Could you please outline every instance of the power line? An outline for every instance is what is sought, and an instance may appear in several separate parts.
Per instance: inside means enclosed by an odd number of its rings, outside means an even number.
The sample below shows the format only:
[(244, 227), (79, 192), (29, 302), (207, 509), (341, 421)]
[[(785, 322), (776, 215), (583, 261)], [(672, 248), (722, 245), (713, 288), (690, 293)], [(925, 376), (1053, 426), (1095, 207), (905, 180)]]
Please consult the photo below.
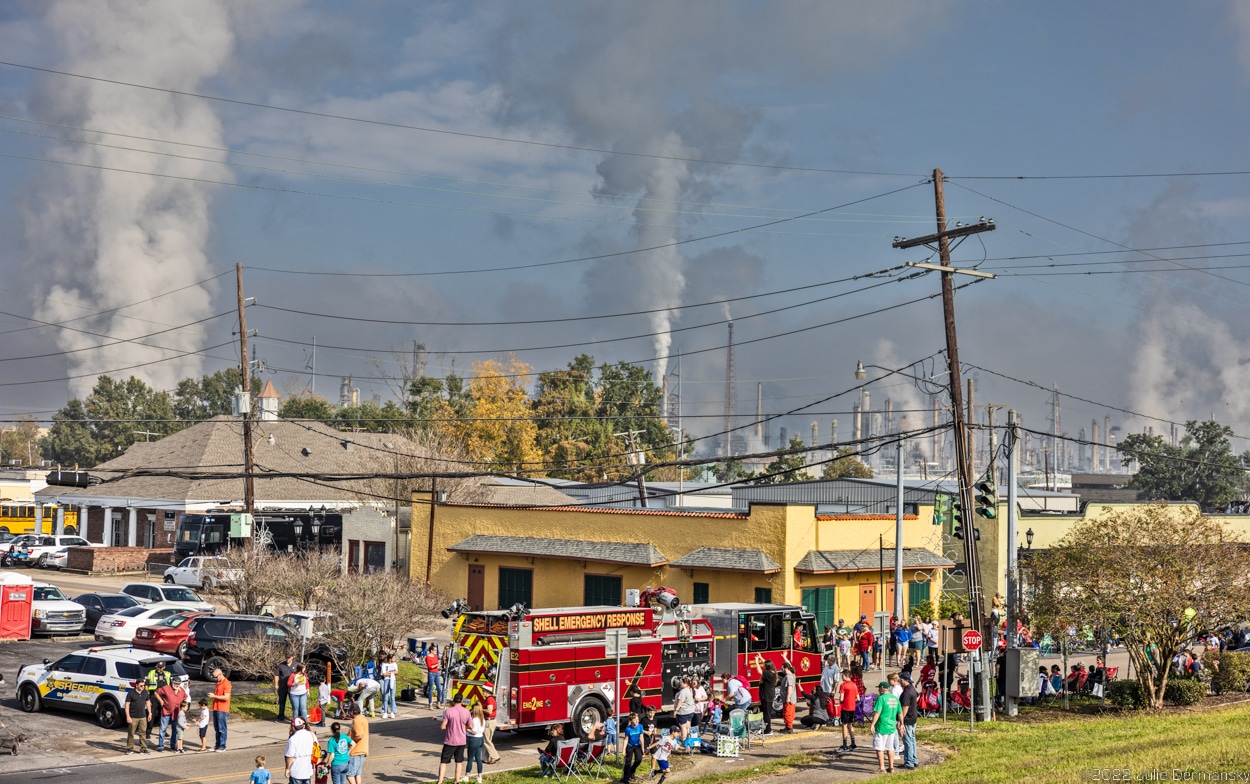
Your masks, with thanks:
[(4, 61), (0, 61), (0, 65), (56, 75), (231, 104), (309, 116), (392, 128), (514, 144), (608, 155), (633, 157), (714, 165), (803, 172), (881, 176), (915, 177), (920, 175), (909, 173), (847, 170), (682, 157), (622, 150), (590, 147), (497, 136), (378, 120), (294, 108), (141, 84)]
[[(62, 376), (50, 379), (0, 382), (0, 387), (22, 386), (49, 383), (59, 383), (70, 380), (95, 377), (102, 375), (110, 375), (121, 372), (162, 363), (193, 355), (201, 355), (208, 351), (234, 344), (233, 340), (197, 350), (192, 350), (179, 353), (172, 356), (110, 370), (74, 375)], [(159, 347), (145, 346), (147, 348), (157, 348)], [(159, 349), (168, 351), (173, 349)]]
[[(33, 355), (0, 358), (0, 362), (6, 362), (48, 358), (68, 355), (82, 352), (102, 349), (129, 343), (148, 348), (155, 348), (165, 350), (178, 350), (137, 342), (143, 340), (190, 327), (197, 326), (230, 314), (229, 312), (224, 312), (209, 317), (133, 338), (118, 339), (113, 342), (62, 351)], [(57, 326), (90, 335), (108, 338), (113, 336), (65, 327), (65, 321)], [(1, 311), (1, 315), (13, 315)]]

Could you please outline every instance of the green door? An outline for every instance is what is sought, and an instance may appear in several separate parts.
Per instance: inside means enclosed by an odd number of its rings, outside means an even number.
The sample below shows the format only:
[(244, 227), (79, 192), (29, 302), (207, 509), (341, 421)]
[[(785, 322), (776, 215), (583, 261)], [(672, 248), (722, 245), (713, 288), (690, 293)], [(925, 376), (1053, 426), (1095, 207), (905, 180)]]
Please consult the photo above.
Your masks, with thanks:
[(834, 606), (834, 587), (803, 588), (801, 598), (802, 603), (815, 617), (816, 631), (819, 636), (826, 626), (835, 627)]

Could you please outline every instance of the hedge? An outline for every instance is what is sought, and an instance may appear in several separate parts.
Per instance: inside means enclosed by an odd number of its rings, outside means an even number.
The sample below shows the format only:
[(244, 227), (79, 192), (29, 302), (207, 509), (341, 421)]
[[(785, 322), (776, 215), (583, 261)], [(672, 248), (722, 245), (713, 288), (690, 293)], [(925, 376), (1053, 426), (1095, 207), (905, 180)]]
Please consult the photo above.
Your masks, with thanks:
[(1139, 709), (1146, 707), (1147, 701), (1139, 682), (1135, 679), (1129, 680), (1114, 680), (1108, 684), (1105, 691), (1106, 698), (1114, 704), (1122, 708)]
[(1227, 692), (1233, 693), (1247, 691), (1250, 683), (1250, 652), (1240, 651), (1227, 651), (1210, 657), (1211, 685), (1212, 692), (1217, 695)]
[(1201, 702), (1207, 693), (1207, 686), (1206, 682), (1196, 677), (1180, 677), (1169, 679), (1164, 691), (1164, 702), (1176, 705), (1192, 705)]

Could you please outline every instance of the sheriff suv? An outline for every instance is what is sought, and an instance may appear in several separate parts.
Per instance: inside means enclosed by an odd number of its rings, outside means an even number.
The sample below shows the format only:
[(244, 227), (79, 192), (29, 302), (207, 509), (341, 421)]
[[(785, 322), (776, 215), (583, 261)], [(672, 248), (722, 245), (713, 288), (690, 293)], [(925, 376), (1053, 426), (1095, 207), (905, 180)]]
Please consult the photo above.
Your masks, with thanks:
[(148, 671), (162, 660), (172, 675), (185, 675), (185, 670), (175, 657), (120, 645), (82, 649), (69, 654), (54, 662), (45, 659), (42, 664), (26, 665), (20, 668), (16, 686), (16, 695), (22, 710), (33, 713), (46, 707), (94, 713), (101, 727), (115, 729), (125, 725), (123, 709), (126, 694), (133, 682), (144, 679)]

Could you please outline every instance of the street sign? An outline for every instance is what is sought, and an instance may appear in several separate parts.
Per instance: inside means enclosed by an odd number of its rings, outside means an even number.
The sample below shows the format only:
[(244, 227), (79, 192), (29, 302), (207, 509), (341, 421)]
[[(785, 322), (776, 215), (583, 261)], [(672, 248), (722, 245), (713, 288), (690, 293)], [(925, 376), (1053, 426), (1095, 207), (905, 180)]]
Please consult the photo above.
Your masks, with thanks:
[(974, 629), (967, 629), (962, 636), (962, 643), (964, 650), (969, 651), (979, 650), (982, 646), (983, 642), (982, 634), (978, 631)]

